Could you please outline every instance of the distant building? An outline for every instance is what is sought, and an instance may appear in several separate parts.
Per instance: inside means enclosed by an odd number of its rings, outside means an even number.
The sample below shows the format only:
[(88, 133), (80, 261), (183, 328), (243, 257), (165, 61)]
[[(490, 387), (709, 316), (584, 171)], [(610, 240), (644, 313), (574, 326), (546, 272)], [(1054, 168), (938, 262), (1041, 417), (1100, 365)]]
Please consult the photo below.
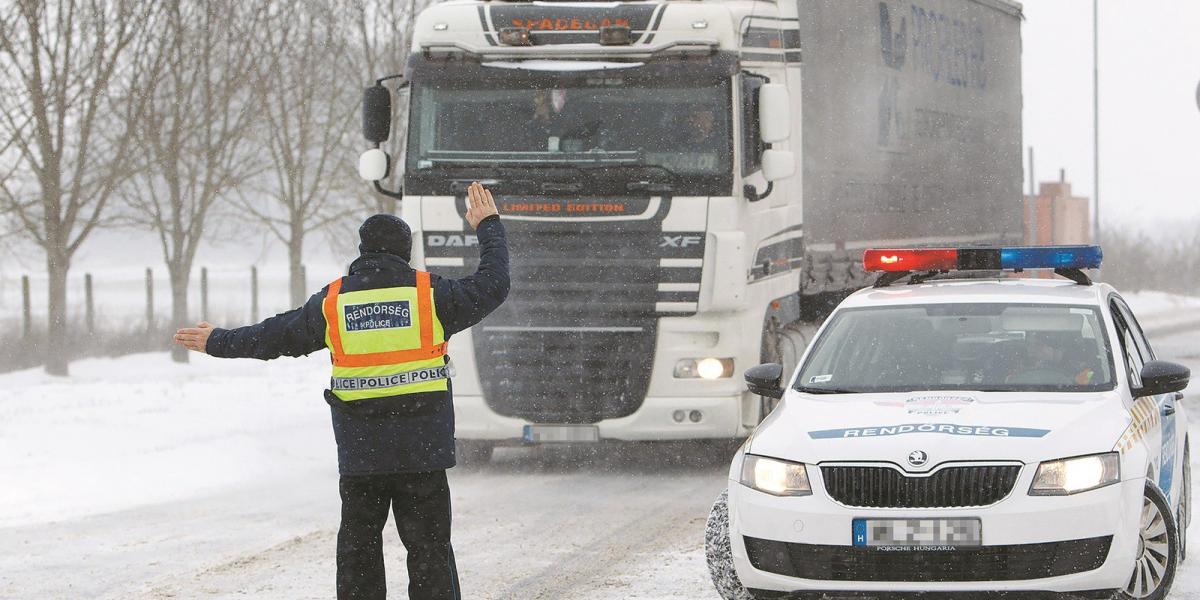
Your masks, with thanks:
[(1091, 242), (1090, 198), (1071, 196), (1071, 184), (1065, 181), (1065, 174), (1060, 174), (1060, 182), (1042, 182), (1037, 196), (1025, 196), (1024, 225), (1025, 244), (1038, 245), (1086, 244)]

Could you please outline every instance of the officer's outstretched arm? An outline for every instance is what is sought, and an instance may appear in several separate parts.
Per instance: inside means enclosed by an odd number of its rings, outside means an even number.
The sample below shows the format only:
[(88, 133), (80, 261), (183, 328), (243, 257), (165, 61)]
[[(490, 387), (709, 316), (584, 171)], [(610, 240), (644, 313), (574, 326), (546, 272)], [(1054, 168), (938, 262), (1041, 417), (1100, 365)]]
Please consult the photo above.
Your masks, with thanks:
[(302, 356), (325, 347), (325, 327), (322, 306), (325, 289), (309, 298), (305, 305), (269, 318), (257, 324), (231, 329), (207, 327), (181, 329), (176, 335), (176, 341), (191, 349), (207, 353), (217, 358), (254, 358), (264, 360), (285, 356)]
[(448, 335), (464, 330), (477, 323), (502, 304), (508, 294), (510, 285), (508, 251), (504, 227), (500, 220), (496, 206), (490, 192), (476, 182), (468, 190), (468, 203), (467, 220), (477, 231), (480, 250), (480, 263), (476, 273), (458, 280), (439, 279), (435, 286), (439, 317)]

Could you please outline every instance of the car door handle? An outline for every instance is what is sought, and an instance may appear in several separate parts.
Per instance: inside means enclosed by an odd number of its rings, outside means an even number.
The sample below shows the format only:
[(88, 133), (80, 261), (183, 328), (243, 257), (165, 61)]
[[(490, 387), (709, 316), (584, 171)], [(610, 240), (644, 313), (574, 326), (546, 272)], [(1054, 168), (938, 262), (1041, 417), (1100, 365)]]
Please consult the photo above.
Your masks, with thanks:
[(1163, 410), (1163, 416), (1169, 416), (1174, 415), (1176, 411), (1175, 406), (1169, 403), (1164, 405)]
[(1181, 401), (1184, 399), (1184, 395), (1182, 391), (1178, 391), (1180, 392), (1175, 392), (1174, 397), (1175, 401)]

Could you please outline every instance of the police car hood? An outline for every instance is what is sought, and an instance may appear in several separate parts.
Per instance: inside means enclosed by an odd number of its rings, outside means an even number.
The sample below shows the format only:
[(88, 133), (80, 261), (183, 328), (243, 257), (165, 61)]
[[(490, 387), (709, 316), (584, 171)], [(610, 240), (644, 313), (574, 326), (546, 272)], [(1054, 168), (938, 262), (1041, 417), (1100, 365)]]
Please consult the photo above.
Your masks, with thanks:
[(855, 394), (809, 395), (789, 390), (783, 404), (755, 431), (748, 450), (752, 453), (812, 464), (843, 461), (892, 462), (914, 471), (909, 455), (919, 450), (927, 455), (924, 469), (947, 461), (996, 460), (1018, 460), (1026, 463), (1111, 450), (1131, 421), (1115, 393), (939, 392), (889, 394)]

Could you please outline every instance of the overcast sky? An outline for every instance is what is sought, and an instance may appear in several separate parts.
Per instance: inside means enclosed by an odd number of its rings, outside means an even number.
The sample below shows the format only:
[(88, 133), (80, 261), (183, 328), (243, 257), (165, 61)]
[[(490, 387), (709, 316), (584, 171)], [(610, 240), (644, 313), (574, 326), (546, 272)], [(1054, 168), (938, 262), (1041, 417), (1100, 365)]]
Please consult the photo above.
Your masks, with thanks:
[[(1200, 227), (1200, 111), (1195, 94), (1200, 77), (1200, 0), (1100, 0), (1101, 160), (1102, 217), (1107, 228), (1129, 223), (1146, 230), (1165, 223), (1175, 235), (1185, 227)], [(1092, 196), (1092, 0), (1024, 0), (1023, 51), (1024, 143), (1035, 147), (1037, 179), (1054, 180), (1063, 166), (1078, 195)], [(123, 261), (161, 263), (154, 238), (131, 232), (101, 233), (87, 243), (75, 262), (76, 267), (104, 266)], [(236, 261), (275, 262), (287, 260), (281, 245), (260, 237), (232, 244), (227, 240), (204, 246), (200, 262), (224, 262), (236, 253)], [(333, 252), (324, 240), (312, 240), (309, 262), (344, 261), (343, 251)], [(17, 265), (0, 265), (0, 272), (36, 268), (44, 259), (29, 248)]]
[[(1101, 217), (1106, 228), (1132, 222), (1144, 227), (1182, 219), (1200, 223), (1200, 108), (1195, 95), (1200, 78), (1200, 0), (1100, 0), (1100, 163)], [(1092, 0), (1026, 0), (1023, 33), (1024, 142), (1035, 147), (1036, 175), (1039, 180), (1056, 179), (1061, 166), (1078, 194), (1092, 196)]]

